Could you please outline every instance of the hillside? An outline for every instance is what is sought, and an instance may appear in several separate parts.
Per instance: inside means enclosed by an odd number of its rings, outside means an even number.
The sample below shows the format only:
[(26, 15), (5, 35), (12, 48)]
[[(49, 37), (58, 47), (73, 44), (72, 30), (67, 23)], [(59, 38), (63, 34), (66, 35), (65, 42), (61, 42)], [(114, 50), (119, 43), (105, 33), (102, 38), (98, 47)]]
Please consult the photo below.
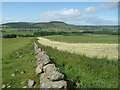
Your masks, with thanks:
[(53, 21), (49, 22), (45, 22), (35, 23), (25, 22), (21, 22), (7, 23), (0, 25), (0, 27), (4, 28), (2, 29), (7, 28), (36, 28), (47, 29), (45, 28), (49, 29), (47, 28), (51, 29), (49, 28), (60, 30), (58, 29), (71, 30), (106, 30), (110, 31), (114, 29), (114, 31), (117, 30), (117, 26), (90, 26), (76, 25), (66, 24), (68, 23), (57, 21)]
[(53, 21), (51, 22), (44, 22), (36, 23), (22, 22), (20, 22), (8, 23), (2, 24), (3, 29), (4, 28), (8, 28), (6, 27), (13, 28), (34, 28), (47, 27), (49, 28), (54, 27), (59, 27), (63, 26), (61, 27), (67, 26), (68, 28), (69, 25), (63, 22)]
[(38, 36), (40, 31), (40, 34), (42, 30), (44, 34), (45, 31), (45, 33), (50, 32), (64, 32), (62, 33), (66, 32), (70, 34), (70, 33), (75, 34), (81, 34), (81, 32), (86, 34), (87, 33), (92, 34), (90, 33), (97, 34), (114, 34), (114, 35), (118, 34), (118, 27), (116, 26), (91, 26), (83, 25), (85, 26), (81, 25), (74, 25), (68, 24), (64, 22), (56, 21), (53, 21), (49, 22), (41, 22), (37, 23), (25, 22), (17, 22), (7, 23), (0, 25), (1, 28), (2, 26), (2, 30), (0, 30), (0, 33), (1, 31), (3, 35), (13, 34), (20, 35), (35, 35), (35, 33), (39, 33), (37, 34)]

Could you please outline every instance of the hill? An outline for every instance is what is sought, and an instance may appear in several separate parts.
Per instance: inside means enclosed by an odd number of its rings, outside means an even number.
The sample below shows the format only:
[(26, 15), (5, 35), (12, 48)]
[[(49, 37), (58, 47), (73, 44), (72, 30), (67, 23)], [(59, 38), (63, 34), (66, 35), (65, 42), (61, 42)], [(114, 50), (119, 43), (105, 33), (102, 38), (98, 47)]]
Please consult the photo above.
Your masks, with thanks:
[(51, 21), (53, 22), (46, 22), (34, 23), (24, 22), (20, 22), (6, 23), (1, 25), (5, 28), (9, 27), (10, 28), (33, 28), (46, 27), (50, 28), (51, 27), (57, 27), (67, 25), (67, 26), (69, 25), (63, 22), (55, 21)]
[(104, 29), (108, 30), (112, 30), (114, 28), (115, 31), (117, 28), (117, 26), (88, 26), (84, 25), (86, 26), (80, 25), (74, 25), (68, 24), (64, 22), (56, 21), (52, 21), (50, 22), (45, 22), (35, 23), (25, 22), (21, 22), (7, 23), (0, 25), (0, 27), (5, 28), (53, 28), (51, 29), (56, 28), (56, 29), (60, 28), (58, 29), (72, 30), (106, 30)]
[(53, 21), (49, 22), (41, 22), (37, 23), (25, 22), (17, 22), (7, 23), (0, 25), (1, 28), (2, 26), (2, 30), (0, 30), (2, 33), (3, 31), (3, 35), (8, 34), (29, 34), (33, 35), (34, 33), (43, 31), (47, 32), (45, 31), (50, 32), (71, 32), (69, 33), (73, 32), (76, 33), (76, 32), (80, 33), (83, 32), (88, 33), (103, 34), (118, 34), (118, 27), (116, 26), (91, 26), (83, 25), (85, 26), (81, 25), (74, 25), (68, 24), (64, 22), (56, 21)]

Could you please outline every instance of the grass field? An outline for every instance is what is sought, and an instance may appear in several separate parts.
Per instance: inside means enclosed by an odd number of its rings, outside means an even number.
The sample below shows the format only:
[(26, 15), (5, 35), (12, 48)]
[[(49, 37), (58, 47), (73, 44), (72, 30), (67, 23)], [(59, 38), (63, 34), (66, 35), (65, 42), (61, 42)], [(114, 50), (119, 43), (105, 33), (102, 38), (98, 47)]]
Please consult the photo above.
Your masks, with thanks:
[[(114, 43), (112, 44), (108, 43), (110, 44), (102, 43), (89, 43), (84, 41), (84, 43), (67, 43), (63, 43), (66, 41), (67, 42), (68, 39), (69, 42), (74, 42), (80, 39), (77, 38), (83, 38), (88, 36), (82, 36), (84, 37), (80, 36), (76, 36), (76, 39), (75, 36), (67, 36), (66, 35), (67, 40), (65, 39), (65, 36), (61, 36), (62, 38), (60, 39), (60, 36), (54, 36), (49, 36), (51, 39), (51, 37), (53, 38), (54, 37), (54, 39), (59, 37), (59, 41), (60, 40), (58, 43), (58, 41), (52, 41), (48, 39), (40, 37), (38, 37), (39, 41), (38, 42), (46, 46), (50, 46), (54, 48), (57, 48), (58, 50), (67, 51), (71, 53), (75, 53), (81, 55), (83, 54), (90, 57), (96, 57), (96, 56), (100, 58), (105, 57), (111, 59), (118, 59), (118, 46), (117, 42), (116, 44)], [(89, 42), (93, 42), (92, 39), (92, 38), (88, 40)], [(61, 40), (63, 40), (64, 42), (60, 42)], [(114, 40), (111, 40), (111, 42), (114, 42)], [(95, 40), (98, 42), (99, 42), (99, 40)], [(88, 41), (86, 39), (84, 40)], [(108, 41), (110, 41), (109, 38)], [(102, 37), (101, 35), (100, 37)], [(78, 42), (80, 42), (79, 40)]]
[[(24, 86), (27, 86), (28, 80), (29, 79), (31, 79), (35, 81), (36, 83), (34, 87), (39, 87), (39, 76), (36, 76), (35, 73), (36, 63), (34, 54), (33, 43), (33, 39), (31, 38), (16, 38), (12, 39), (3, 39), (2, 44), (3, 44), (2, 53), (3, 51), (2, 67), (2, 76), (3, 82), (1, 83), (5, 84), (9, 84), (11, 87), (12, 88), (20, 88)], [(12, 74), (14, 73), (16, 75), (13, 77), (10, 75)], [(19, 74), (23, 71), (25, 71), (25, 73), (23, 74)]]
[[(117, 36), (107, 36), (105, 35), (101, 36), (59, 36), (53, 36), (39, 37), (37, 42), (41, 44), (39, 46), (43, 48), (43, 50), (45, 50), (51, 58), (54, 63), (60, 68), (61, 72), (65, 74), (65, 79), (67, 80), (69, 89), (70, 88), (117, 88), (118, 86), (118, 63), (117, 58), (113, 60), (110, 58), (113, 57), (116, 53), (116, 58), (118, 55), (118, 48), (117, 41), (118, 43)], [(101, 55), (105, 55), (105, 53), (108, 57), (101, 58), (97, 58)], [(87, 55), (95, 55), (98, 57), (87, 57)], [(84, 55), (80, 54), (82, 53), (76, 54), (77, 51), (80, 52), (84, 53)], [(95, 38), (96, 37), (98, 38)]]
[[(117, 48), (116, 46), (117, 42), (117, 36), (103, 35), (105, 36), (91, 36), (93, 37), (87, 36), (48, 36), (44, 37), (47, 38), (51, 40), (55, 40), (55, 41), (50, 41), (55, 43), (54, 44), (52, 43), (46, 42), (46, 39), (42, 38), (41, 37), (42, 41), (40, 40), (38, 41), (44, 45), (42, 45), (38, 43), (41, 48), (47, 52), (51, 59), (56, 65), (56, 66), (60, 68), (61, 73), (63, 73), (68, 84), (68, 88), (117, 88), (118, 86), (118, 61), (116, 60), (110, 60), (106, 58), (98, 58), (96, 57), (92, 58), (85, 56), (87, 55), (75, 54), (73, 50), (71, 54), (65, 50), (62, 51), (57, 49), (60, 47), (54, 46), (56, 48), (49, 47), (49, 45), (55, 45), (62, 46), (59, 48), (62, 48), (70, 50), (76, 49), (76, 50), (80, 51), (80, 47), (79, 43), (83, 43), (84, 49), (89, 53), (92, 54), (90, 50), (95, 49), (94, 52), (96, 49), (96, 45), (98, 50), (105, 49), (105, 51), (108, 50), (109, 57), (113, 55), (111, 54), (116, 54)], [(2, 67), (3, 73), (2, 71), (3, 84), (8, 84), (13, 88), (20, 88), (24, 86), (27, 86), (28, 79), (33, 79), (36, 83), (34, 87), (35, 88), (39, 88), (39, 76), (36, 76), (35, 73), (36, 64), (33, 46), (33, 38), (19, 38), (9, 39), (5, 38), (7, 39), (3, 39), (2, 44), (3, 46), (2, 51), (3, 55), (2, 62)], [(97, 51), (99, 55), (103, 53), (104, 55), (104, 52), (99, 52)], [(19, 74), (23, 71), (25, 71), (25, 73), (23, 74)], [(15, 76), (13, 77), (11, 76), (14, 72)], [(61, 43), (56, 43), (56, 41), (59, 41)], [(86, 43), (88, 46), (86, 50), (85, 47), (86, 48)], [(103, 46), (104, 46), (106, 47), (104, 49)], [(67, 43), (68, 47), (65, 43)], [(105, 45), (107, 45), (109, 46), (105, 46)], [(94, 48), (89, 48), (92, 47)]]
[(60, 68), (61, 72), (64, 73), (65, 77), (65, 80), (67, 80), (68, 86), (68, 88), (117, 88), (118, 86), (118, 66), (117, 61), (109, 61), (109, 60), (105, 58), (100, 59), (93, 57), (95, 58), (90, 58), (83, 55), (77, 55), (73, 53), (72, 54), (64, 51), (61, 51), (51, 47), (42, 45), (38, 43), (41, 48), (47, 52), (51, 59), (56, 65), (56, 66)]
[(91, 36), (87, 35), (83, 35), (79, 36), (81, 35), (77, 36), (68, 36), (57, 35), (53, 36), (45, 36), (45, 38), (47, 38), (51, 40), (62, 42), (73, 43), (113, 43), (111, 44), (115, 43), (118, 43), (118, 35), (89, 35)]
[(9, 34), (11, 34), (22, 35), (26, 35), (24, 34), (29, 35), (34, 35), (34, 32), (36, 31), (9, 31), (1, 33), (4, 35)]

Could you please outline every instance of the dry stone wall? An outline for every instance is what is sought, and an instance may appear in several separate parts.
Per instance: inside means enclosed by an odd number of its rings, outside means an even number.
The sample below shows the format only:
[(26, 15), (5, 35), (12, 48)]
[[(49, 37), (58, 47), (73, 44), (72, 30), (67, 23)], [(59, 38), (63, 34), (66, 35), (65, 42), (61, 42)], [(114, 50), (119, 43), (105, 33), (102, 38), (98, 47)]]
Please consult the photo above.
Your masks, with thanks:
[(42, 49), (38, 47), (38, 45), (34, 42), (35, 55), (37, 62), (37, 66), (35, 71), (37, 75), (38, 73), (40, 76), (40, 88), (67, 88), (67, 83), (64, 79), (64, 76), (61, 72), (60, 74), (59, 68), (56, 67), (54, 63), (51, 63), (51, 61), (49, 57), (46, 53), (46, 52), (42, 50)]

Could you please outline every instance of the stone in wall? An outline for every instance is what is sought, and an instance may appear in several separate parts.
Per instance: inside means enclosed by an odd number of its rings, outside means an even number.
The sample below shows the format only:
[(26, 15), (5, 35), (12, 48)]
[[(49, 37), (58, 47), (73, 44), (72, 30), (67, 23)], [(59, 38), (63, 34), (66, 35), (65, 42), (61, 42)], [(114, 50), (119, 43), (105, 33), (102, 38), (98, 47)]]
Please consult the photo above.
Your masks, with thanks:
[(37, 75), (38, 74), (42, 73), (42, 65), (38, 65), (35, 71)]
[(55, 64), (47, 64), (47, 65), (43, 67), (43, 71), (47, 74), (47, 78), (48, 78), (53, 81), (58, 80), (60, 80), (64, 78), (64, 75), (60, 73), (58, 68), (55, 67)]
[(43, 88), (66, 88), (67, 86), (67, 82), (63, 80), (56, 81), (52, 81), (49, 79), (47, 77), (46, 73), (42, 73), (40, 77), (40, 85), (41, 83), (40, 87)]
[(35, 56), (37, 60), (38, 65), (41, 64), (45, 65), (51, 61), (49, 58), (50, 57), (46, 54), (43, 54), (42, 52), (40, 53)]
[(67, 88), (67, 82), (63, 80), (58, 81), (52, 82), (52, 88)]
[(59, 69), (55, 67), (55, 64), (48, 64), (44, 66), (43, 69), (44, 72), (49, 73), (52, 71), (59, 71)]
[(50, 62), (49, 56), (46, 54), (44, 54), (41, 58), (41, 63), (45, 65)]
[(38, 48), (36, 52), (38, 53), (42, 52), (42, 49), (40, 48)]
[(61, 73), (57, 71), (52, 71), (51, 73), (47, 74), (47, 77), (52, 81), (60, 80), (64, 78), (64, 75)]

